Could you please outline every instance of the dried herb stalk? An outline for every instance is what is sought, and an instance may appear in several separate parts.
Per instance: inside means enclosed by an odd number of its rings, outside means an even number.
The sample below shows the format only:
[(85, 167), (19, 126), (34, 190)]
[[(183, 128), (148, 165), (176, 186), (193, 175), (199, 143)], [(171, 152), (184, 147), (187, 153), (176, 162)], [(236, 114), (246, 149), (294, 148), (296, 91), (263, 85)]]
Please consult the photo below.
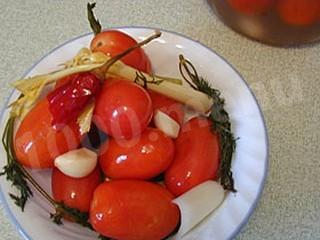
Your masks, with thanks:
[(213, 122), (212, 131), (218, 134), (220, 142), (220, 164), (219, 168), (218, 175), (220, 182), (224, 189), (229, 191), (236, 192), (234, 185), (234, 181), (232, 171), (231, 172), (232, 157), (236, 147), (236, 140), (231, 130), (231, 124), (229, 116), (225, 108), (225, 100), (221, 98), (221, 94), (219, 90), (212, 88), (210, 84), (206, 80), (199, 76), (195, 68), (191, 62), (180, 55), (179, 58), (179, 69), (182, 76), (189, 85), (194, 89), (200, 91), (204, 93), (213, 100), (213, 104), (208, 118)]

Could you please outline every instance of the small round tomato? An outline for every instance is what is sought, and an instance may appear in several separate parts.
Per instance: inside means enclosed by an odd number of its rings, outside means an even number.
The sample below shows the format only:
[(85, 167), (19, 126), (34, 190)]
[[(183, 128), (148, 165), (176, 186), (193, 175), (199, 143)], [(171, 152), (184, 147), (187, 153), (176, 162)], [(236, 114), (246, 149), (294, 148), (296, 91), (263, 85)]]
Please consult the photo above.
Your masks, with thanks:
[[(112, 57), (120, 53), (137, 44), (137, 43), (132, 37), (128, 35), (123, 32), (115, 30), (109, 30), (100, 33), (95, 36), (91, 43), (90, 47), (93, 52), (102, 52), (107, 55)], [(126, 64), (139, 70), (147, 73), (151, 73), (151, 64), (149, 59), (142, 48), (137, 48), (127, 55), (120, 60)]]
[(99, 160), (100, 165), (104, 173), (109, 177), (115, 179), (149, 179), (158, 175), (168, 168), (174, 157), (174, 144), (171, 138), (168, 137), (158, 129), (148, 128), (139, 136), (133, 139), (123, 141), (114, 139), (112, 139), (103, 146), (101, 150), (101, 154)]
[(100, 182), (100, 173), (98, 167), (91, 173), (87, 176), (82, 178), (76, 178), (70, 177), (64, 174), (55, 167), (52, 172), (52, 177), (51, 182), (53, 198), (58, 202), (63, 202), (66, 206), (77, 209), (83, 212), (89, 212), (90, 206), (94, 191)]
[(318, 20), (320, 11), (320, 0), (279, 0), (277, 6), (277, 10), (279, 15), (282, 19), (282, 20), (291, 25), (300, 26), (304, 26), (309, 25), (314, 23)]
[(150, 97), (151, 97), (154, 111), (159, 110), (165, 113), (173, 119), (180, 125), (182, 125), (184, 118), (184, 108), (183, 104), (180, 103), (163, 95), (157, 93), (152, 91), (149, 91)]
[(231, 7), (237, 11), (247, 14), (259, 14), (264, 13), (272, 8), (275, 2), (275, 0), (227, 0)]
[(154, 183), (135, 180), (117, 180), (103, 183), (95, 190), (90, 210), (90, 221), (94, 229), (99, 233), (110, 238), (122, 240), (159, 240), (164, 238), (172, 232), (176, 227), (179, 221), (179, 208), (171, 202), (174, 198), (172, 194), (163, 187), (158, 184)]
[(16, 156), (19, 162), (25, 166), (32, 168), (52, 168), (54, 165), (54, 160), (57, 156), (74, 149), (80, 144), (81, 138), (78, 124), (74, 120), (59, 130), (55, 129), (52, 125), (53, 117), (49, 110), (49, 104), (46, 98), (36, 104), (34, 108), (28, 113), (22, 121), (16, 133), (14, 140), (14, 147)]
[(212, 123), (208, 120), (204, 118), (198, 118), (198, 117), (190, 120), (184, 124), (176, 141), (175, 149), (176, 151), (175, 157), (171, 165), (165, 173), (165, 184), (172, 193), (178, 196), (189, 190), (199, 184), (207, 180), (216, 179), (219, 165), (219, 145), (218, 136), (212, 133), (211, 128)]
[(137, 84), (123, 80), (113, 80), (107, 79), (104, 84), (96, 100), (96, 106), (94, 112), (94, 121), (98, 127), (100, 129), (109, 135), (115, 138), (125, 138), (129, 139), (140, 134), (147, 126), (151, 120), (152, 116), (152, 104), (151, 99), (147, 91)]

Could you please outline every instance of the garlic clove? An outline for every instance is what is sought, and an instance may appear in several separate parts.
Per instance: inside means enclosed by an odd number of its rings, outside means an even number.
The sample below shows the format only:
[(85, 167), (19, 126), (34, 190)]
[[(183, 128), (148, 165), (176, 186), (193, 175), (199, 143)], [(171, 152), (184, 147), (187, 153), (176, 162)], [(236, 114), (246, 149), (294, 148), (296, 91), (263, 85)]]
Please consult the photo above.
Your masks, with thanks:
[(213, 211), (220, 206), (224, 199), (225, 195), (223, 187), (217, 182), (213, 181), (207, 181), (195, 187), (173, 200), (173, 202), (179, 207), (181, 215), (181, 225), (178, 232), (173, 239), (179, 239), (188, 232), (199, 223), (207, 216)]
[(176, 121), (166, 114), (159, 110), (156, 110), (154, 117), (154, 122), (155, 126), (163, 132), (168, 136), (172, 138), (177, 138), (178, 135), (180, 130), (180, 126)]
[(76, 178), (81, 178), (86, 176), (90, 174), (95, 168), (97, 164), (97, 153), (94, 152), (86, 148), (82, 148), (74, 150), (73, 150), (63, 154), (57, 157), (54, 162), (55, 167), (56, 167), (63, 173), (68, 176)]

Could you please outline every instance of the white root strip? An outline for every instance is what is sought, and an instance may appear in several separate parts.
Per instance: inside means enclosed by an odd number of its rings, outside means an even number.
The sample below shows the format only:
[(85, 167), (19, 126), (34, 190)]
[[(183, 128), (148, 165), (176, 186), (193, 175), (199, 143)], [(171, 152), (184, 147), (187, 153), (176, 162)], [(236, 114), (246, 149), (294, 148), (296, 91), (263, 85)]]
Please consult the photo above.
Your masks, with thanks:
[(39, 87), (41, 85), (46, 85), (54, 82), (57, 80), (67, 76), (75, 73), (86, 72), (90, 71), (99, 67), (102, 66), (102, 63), (94, 64), (90, 63), (92, 64), (80, 65), (70, 68), (68, 68), (53, 72), (48, 74), (38, 75), (34, 77), (20, 80), (17, 81), (12, 84), (15, 88), (25, 95), (26, 95), (32, 90)]
[(80, 132), (82, 136), (83, 135), (88, 132), (90, 131), (90, 129), (92, 121), (93, 113), (95, 105), (95, 102), (91, 101), (93, 102), (91, 102), (85, 106), (85, 108), (81, 114), (79, 116), (77, 120), (77, 122), (80, 128)]
[[(119, 60), (112, 65), (109, 69), (105, 69), (106, 64), (111, 58), (102, 53), (93, 53), (88, 49), (82, 49), (73, 59), (64, 64), (67, 68), (61, 70), (42, 75), (35, 76), (31, 78), (24, 79), (16, 81), (13, 85), (16, 89), (20, 91), (24, 96), (11, 104), (12, 108), (11, 115), (23, 117), (31, 108), (38, 98), (44, 86), (53, 83), (59, 79), (74, 73), (93, 71), (97, 74), (102, 77), (110, 75), (117, 76), (130, 81), (136, 81), (137, 70), (131, 67), (126, 65)], [(192, 108), (200, 113), (205, 114), (209, 112), (213, 102), (206, 94), (188, 87), (168, 81), (164, 81), (161, 77), (153, 76), (143, 73), (143, 75), (148, 84), (148, 88), (156, 92), (182, 103)]]
[(87, 72), (97, 68), (104, 64), (93, 64), (81, 65), (70, 68), (64, 69), (47, 74), (35, 76), (35, 77), (19, 80), (13, 83), (13, 86), (23, 94), (24, 96), (20, 98), (15, 101), (10, 105), (12, 108), (10, 114), (12, 116), (16, 116), (22, 118), (28, 113), (40, 96), (42, 91), (46, 85), (53, 83), (59, 79), (75, 73), (83, 72)]
[(179, 207), (181, 215), (181, 225), (179, 230), (173, 239), (179, 239), (187, 233), (213, 211), (220, 206), (224, 199), (225, 195), (223, 187), (217, 182), (213, 181), (206, 181), (187, 192), (172, 201)]

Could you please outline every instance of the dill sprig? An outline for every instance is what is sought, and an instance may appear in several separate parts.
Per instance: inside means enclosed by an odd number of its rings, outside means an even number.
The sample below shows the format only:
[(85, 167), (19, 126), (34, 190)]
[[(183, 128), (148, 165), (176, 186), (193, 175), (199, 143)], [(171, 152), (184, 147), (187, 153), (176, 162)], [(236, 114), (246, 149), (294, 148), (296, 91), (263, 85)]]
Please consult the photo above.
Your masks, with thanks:
[(111, 240), (111, 238), (104, 236), (100, 234), (98, 237), (98, 239), (103, 240)]
[(144, 87), (143, 88), (147, 89), (147, 85), (150, 84), (154, 84), (158, 85), (162, 83), (165, 80), (156, 80), (154, 76), (152, 76), (152, 80), (150, 81), (148, 81), (145, 75), (140, 71), (136, 71), (136, 76), (134, 81), (135, 83), (140, 85)]
[(26, 177), (19, 163), (15, 159), (15, 153), (13, 147), (13, 137), (14, 133), (15, 117), (10, 117), (7, 122), (2, 136), (2, 143), (4, 148), (6, 152), (7, 159), (7, 163), (3, 170), (0, 174), (0, 176), (5, 175), (7, 180), (11, 182), (14, 187), (19, 191), (18, 195), (13, 194), (9, 192), (9, 196), (13, 199), (15, 204), (20, 207), (23, 212), (27, 201), (33, 194), (26, 181)]
[(212, 88), (210, 84), (206, 80), (199, 76), (195, 68), (191, 62), (187, 60), (181, 55), (179, 55), (179, 69), (182, 76), (187, 83), (194, 89), (200, 91), (204, 93), (213, 100), (213, 103), (210, 114), (208, 117), (213, 123), (212, 126), (212, 131), (218, 134), (220, 143), (220, 164), (219, 168), (218, 173), (219, 180), (224, 189), (229, 191), (236, 192), (234, 185), (234, 181), (233, 176), (231, 169), (232, 157), (236, 147), (236, 140), (231, 130), (231, 125), (229, 115), (224, 107), (226, 101), (220, 96), (221, 94), (219, 90)]
[(95, 16), (93, 11), (94, 7), (95, 9), (96, 3), (91, 3), (93, 4), (87, 3), (87, 13), (88, 19), (90, 26), (94, 33), (94, 35), (96, 35), (101, 32), (101, 25), (99, 21)]
[(16, 158), (13, 146), (15, 119), (15, 117), (10, 117), (7, 121), (3, 134), (2, 139), (2, 143), (7, 155), (7, 164), (3, 167), (4, 171), (0, 173), (0, 176), (5, 175), (7, 180), (11, 182), (14, 187), (19, 191), (19, 195), (15, 195), (9, 192), (9, 196), (13, 199), (15, 204), (20, 207), (23, 212), (27, 201), (33, 194), (28, 184), (28, 182), (53, 206), (55, 210), (55, 214), (50, 214), (51, 219), (58, 224), (62, 224), (62, 219), (65, 215), (73, 219), (77, 223), (88, 228), (92, 229), (92, 227), (88, 221), (88, 213), (82, 212), (76, 209), (69, 207), (62, 203), (55, 201), (36, 181), (31, 175), (16, 159)]
[(56, 211), (53, 215), (51, 212), (50, 217), (53, 221), (55, 223), (59, 225), (63, 224), (62, 219), (64, 218), (62, 217), (67, 217), (71, 218), (77, 223), (92, 230), (93, 230), (92, 226), (91, 225), (88, 221), (89, 217), (89, 214), (86, 212), (82, 212), (77, 209), (68, 207), (62, 202), (58, 203), (55, 203), (55, 207)]

